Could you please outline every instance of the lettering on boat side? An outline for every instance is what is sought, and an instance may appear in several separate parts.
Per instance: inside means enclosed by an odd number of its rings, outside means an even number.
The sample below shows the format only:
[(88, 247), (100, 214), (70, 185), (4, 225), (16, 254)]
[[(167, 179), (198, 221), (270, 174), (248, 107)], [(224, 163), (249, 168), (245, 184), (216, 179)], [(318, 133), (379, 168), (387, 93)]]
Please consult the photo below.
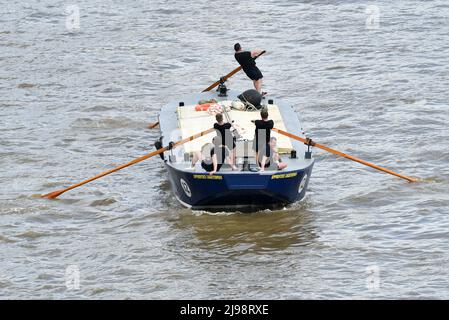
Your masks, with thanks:
[(297, 176), (297, 172), (292, 172), (294, 173), (280, 174), (274, 175), (270, 178), (273, 179), (280, 179), (296, 177)]
[(216, 175), (207, 175), (201, 174), (203, 175), (193, 175), (194, 180), (195, 179), (199, 179), (214, 180), (222, 180), (222, 176)]

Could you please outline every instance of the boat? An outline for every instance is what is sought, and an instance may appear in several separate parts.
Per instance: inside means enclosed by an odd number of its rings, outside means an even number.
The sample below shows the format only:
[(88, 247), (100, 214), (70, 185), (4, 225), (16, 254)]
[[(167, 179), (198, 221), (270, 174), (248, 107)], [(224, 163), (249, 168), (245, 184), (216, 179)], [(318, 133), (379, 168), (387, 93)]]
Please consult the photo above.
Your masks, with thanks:
[[(254, 152), (251, 148), (255, 127), (251, 120), (260, 119), (260, 110), (246, 111), (229, 108), (235, 102), (242, 100), (242, 92), (226, 88), (222, 82), (217, 90), (182, 96), (175, 101), (171, 101), (162, 107), (158, 116), (160, 136), (155, 144), (157, 149), (170, 144), (170, 142), (180, 140), (199, 132), (212, 128), (215, 121), (214, 115), (207, 110), (199, 109), (197, 105), (202, 101), (216, 101), (223, 109), (226, 120), (241, 129), (236, 142), (236, 164), (239, 170), (234, 172), (230, 166), (225, 165), (216, 173), (210, 176), (198, 162), (192, 171), (191, 162), (193, 153), (200, 150), (202, 145), (209, 143), (216, 134), (215, 130), (160, 155), (163, 160), (174, 196), (183, 206), (197, 210), (229, 210), (271, 208), (279, 208), (299, 201), (305, 197), (314, 162), (309, 146), (273, 131), (270, 135), (277, 138), (281, 161), (287, 164), (286, 169), (258, 171)], [(260, 106), (268, 109), (270, 119), (274, 120), (274, 127), (301, 137), (306, 138), (294, 108), (285, 102), (266, 95), (261, 101)]]
[[(254, 89), (247, 90), (242, 93), (228, 89), (225, 83), (231, 76), (241, 70), (240, 66), (198, 94), (186, 95), (161, 107), (158, 123), (148, 125), (150, 129), (160, 127), (160, 136), (155, 143), (156, 150), (70, 186), (39, 196), (43, 198), (54, 199), (66, 192), (155, 156), (159, 155), (164, 163), (174, 195), (181, 204), (191, 209), (222, 210), (276, 208), (297, 202), (304, 198), (308, 187), (314, 162), (310, 148), (314, 147), (411, 182), (417, 182), (422, 180), (390, 170), (318, 143), (307, 137), (301, 127), (300, 120), (292, 106), (280, 100), (275, 100), (269, 96), (264, 97)], [(192, 156), (200, 151), (204, 152), (203, 147), (212, 142), (212, 137), (216, 138), (217, 133), (213, 127), (215, 120), (214, 113), (218, 112), (226, 116), (227, 122), (232, 124), (236, 147), (236, 163), (241, 169), (224, 164), (218, 172), (208, 172), (199, 165), (192, 168)], [(258, 110), (267, 109), (271, 120), (275, 123), (270, 136), (277, 138), (277, 146), (271, 144), (270, 148), (276, 148), (281, 157), (282, 166), (278, 166), (273, 170), (259, 171), (252, 145), (255, 135), (255, 126), (254, 121), (258, 119)], [(219, 151), (220, 140), (214, 139)], [(210, 91), (217, 86), (217, 91)]]

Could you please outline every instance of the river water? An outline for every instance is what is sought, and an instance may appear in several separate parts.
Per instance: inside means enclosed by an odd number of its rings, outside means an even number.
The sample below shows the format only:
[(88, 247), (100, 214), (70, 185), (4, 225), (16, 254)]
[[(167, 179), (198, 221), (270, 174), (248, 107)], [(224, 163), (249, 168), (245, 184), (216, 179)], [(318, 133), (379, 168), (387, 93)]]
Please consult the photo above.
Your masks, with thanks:
[[(261, 1), (107, 1), (1, 1), (0, 10), (0, 298), (53, 299), (143, 299), (227, 298), (308, 299), (449, 298), (449, 150), (448, 108), (449, 60), (448, 1)], [(286, 99), (299, 112), (304, 128), (315, 141), (424, 181), (413, 184), (315, 149), (316, 161), (307, 197), (301, 202), (277, 211), (211, 213), (184, 209), (173, 198), (161, 160), (155, 158), (68, 192), (55, 201), (35, 196), (69, 185), (151, 151), (158, 132), (147, 128), (163, 104), (183, 94), (198, 92), (237, 66), (233, 56), (233, 44), (238, 41), (245, 48), (259, 48), (268, 50), (257, 62), (265, 77), (264, 89), (276, 97)], [(252, 87), (242, 72), (229, 81), (230, 88), (243, 91)]]

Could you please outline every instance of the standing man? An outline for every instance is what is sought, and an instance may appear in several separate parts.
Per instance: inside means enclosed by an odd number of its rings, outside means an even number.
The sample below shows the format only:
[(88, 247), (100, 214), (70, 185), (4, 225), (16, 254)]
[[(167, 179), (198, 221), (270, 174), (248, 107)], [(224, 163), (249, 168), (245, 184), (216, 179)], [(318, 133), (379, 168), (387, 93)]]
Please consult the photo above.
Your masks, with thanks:
[(228, 147), (229, 150), (231, 150), (231, 158), (230, 156), (232, 170), (238, 170), (238, 169), (235, 164), (236, 154), (236, 145), (233, 134), (232, 134), (231, 130), (232, 126), (230, 122), (224, 123), (223, 116), (223, 114), (219, 113), (217, 115), (216, 113), (216, 118), (217, 122), (214, 124), (214, 128), (217, 132), (217, 136), (221, 138), (222, 140), (221, 144)]
[(263, 95), (267, 93), (262, 91), (262, 81), (263, 75), (259, 69), (256, 65), (255, 58), (263, 52), (259, 50), (247, 51), (243, 51), (240, 44), (236, 43), (234, 46), (235, 54), (235, 58), (242, 68), (245, 73), (253, 82), (254, 86), (257, 91)]
[(266, 150), (268, 153), (266, 146), (269, 142), (271, 137), (271, 130), (274, 126), (274, 120), (268, 120), (268, 111), (265, 107), (260, 113), (261, 115), (261, 120), (253, 120), (256, 127), (255, 131), (255, 135), (253, 141), (253, 149), (256, 153), (256, 159), (259, 159), (259, 154), (262, 150)]

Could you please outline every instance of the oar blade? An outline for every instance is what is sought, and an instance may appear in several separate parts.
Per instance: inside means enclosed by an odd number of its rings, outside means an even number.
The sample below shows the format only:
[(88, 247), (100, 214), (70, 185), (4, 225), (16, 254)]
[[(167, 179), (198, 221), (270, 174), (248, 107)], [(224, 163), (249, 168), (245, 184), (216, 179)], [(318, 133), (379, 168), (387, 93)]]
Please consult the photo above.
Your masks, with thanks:
[(273, 127), (273, 131), (277, 132), (283, 135), (304, 143), (321, 149), (331, 153), (348, 159), (378, 170), (398, 177), (411, 182), (418, 182), (420, 179), (410, 177), (379, 166), (350, 155), (344, 153), (334, 149), (328, 147), (314, 142), (310, 139), (305, 139), (292, 134), (282, 130)]
[(52, 199), (56, 198), (60, 195), (66, 191), (64, 190), (57, 190), (41, 196), (43, 198)]
[(179, 141), (170, 143), (170, 146), (164, 147), (128, 162), (112, 169), (108, 170), (90, 178), (70, 186), (64, 189), (62, 189), (43, 195), (42, 198), (54, 199), (63, 193), (70, 190), (86, 184), (117, 171), (135, 164), (159, 154), (164, 152), (172, 148), (183, 144), (198, 138), (211, 132), (215, 131), (214, 127), (196, 134)]
[(158, 125), (159, 127), (159, 122), (155, 122), (157, 123), (150, 123), (148, 127), (149, 129), (153, 129), (157, 127)]

